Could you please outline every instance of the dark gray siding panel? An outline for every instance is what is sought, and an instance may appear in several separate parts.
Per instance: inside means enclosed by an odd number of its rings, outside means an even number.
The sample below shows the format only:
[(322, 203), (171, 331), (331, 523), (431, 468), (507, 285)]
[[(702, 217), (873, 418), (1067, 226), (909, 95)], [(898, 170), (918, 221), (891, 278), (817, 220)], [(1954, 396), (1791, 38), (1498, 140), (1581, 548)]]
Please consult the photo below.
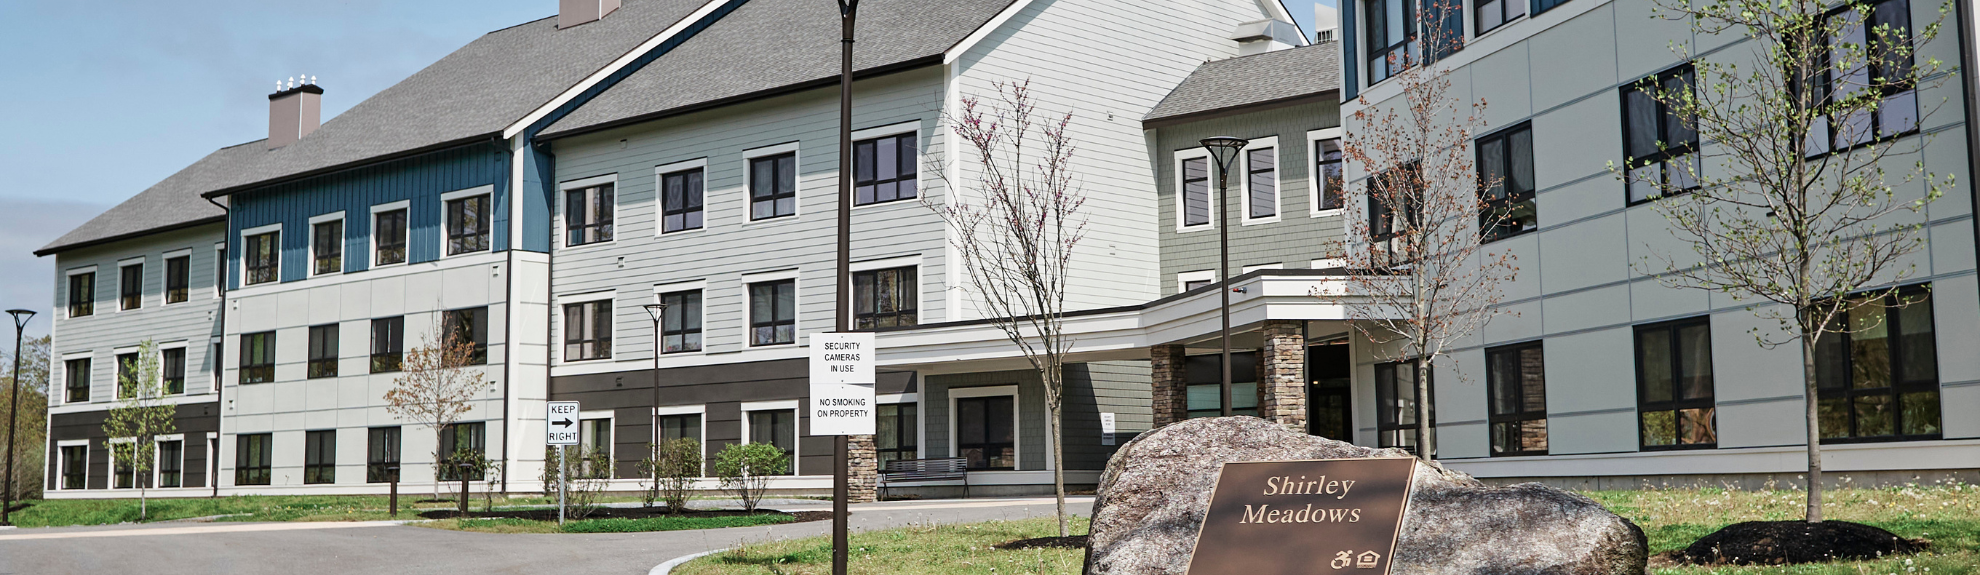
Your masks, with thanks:
[[(107, 417), (108, 411), (51, 414), (47, 446), (48, 462), (46, 483), (52, 492), (59, 483), (56, 463), (58, 442), (82, 439), (90, 439), (86, 489), (109, 489), (110, 459), (103, 424)], [(211, 465), (208, 455), (208, 442), (219, 430), (218, 402), (179, 404), (174, 420), (175, 434), (185, 434), (183, 484), (186, 488), (209, 487), (208, 478)]]
[[(1152, 422), (1152, 396), (1150, 363), (1146, 361), (1117, 361), (1066, 365), (1067, 390), (1064, 400), (1066, 470), (1102, 470), (1118, 447), (1147, 429)], [(1115, 413), (1116, 422), (1116, 441), (1114, 446), (1101, 446), (1101, 412)]]

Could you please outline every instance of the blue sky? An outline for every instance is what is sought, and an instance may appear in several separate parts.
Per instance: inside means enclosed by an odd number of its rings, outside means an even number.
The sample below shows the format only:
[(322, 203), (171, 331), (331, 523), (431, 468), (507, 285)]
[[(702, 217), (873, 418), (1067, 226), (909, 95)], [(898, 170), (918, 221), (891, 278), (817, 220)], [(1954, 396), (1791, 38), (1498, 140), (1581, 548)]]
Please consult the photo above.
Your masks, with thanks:
[[(244, 0), (98, 0), (87, 2), (16, 1), (0, 3), (0, 20), (11, 24), (0, 40), (0, 109), (10, 110), (7, 137), (0, 140), (0, 173), (10, 174), (0, 188), (0, 308), (49, 309), (52, 297), (53, 258), (34, 258), (29, 252), (218, 148), (266, 137), (266, 97), (277, 81), (303, 74), (314, 75), (325, 89), (323, 105), (326, 120), (484, 33), (556, 14), (557, 0), (342, 0), (331, 2)], [(1311, 34), (1312, 0), (1290, 0), (1285, 3), (1303, 29)], [(46, 333), (46, 317), (36, 320), (37, 333)]]

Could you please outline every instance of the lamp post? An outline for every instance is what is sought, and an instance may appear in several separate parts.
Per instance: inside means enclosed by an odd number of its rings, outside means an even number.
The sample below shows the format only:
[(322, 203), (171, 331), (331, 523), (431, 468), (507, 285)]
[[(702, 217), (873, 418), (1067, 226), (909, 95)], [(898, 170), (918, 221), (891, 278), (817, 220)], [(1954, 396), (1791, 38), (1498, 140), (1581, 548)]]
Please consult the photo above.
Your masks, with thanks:
[[(850, 243), (851, 205), (854, 199), (852, 132), (852, 86), (854, 34), (858, 0), (836, 0), (842, 20), (842, 63), (840, 79), (840, 123), (839, 168), (840, 192), (837, 205), (835, 332), (849, 332), (850, 298)], [(832, 575), (847, 575), (848, 551), (849, 445), (847, 435), (835, 435), (834, 440), (834, 457), (832, 537), (833, 546)]]
[(14, 354), (13, 370), (11, 374), (12, 383), (8, 424), (5, 490), (4, 495), (0, 497), (0, 525), (11, 525), (10, 519), (11, 501), (14, 487), (17, 422), (20, 382), (21, 350), (25, 324), (37, 313), (31, 310), (21, 309), (13, 309), (6, 312), (12, 316), (16, 325), (17, 336)]
[[(666, 303), (650, 303), (642, 306), (649, 314), (653, 322), (653, 357), (651, 386), (652, 390), (650, 416), (651, 433), (652, 439), (649, 446), (651, 460), (657, 461), (658, 446), (662, 439), (662, 434), (658, 422), (659, 392), (659, 361), (664, 349), (662, 325), (667, 307)], [(658, 467), (651, 469), (655, 476), (656, 486), (658, 478)]]
[(1248, 144), (1248, 140), (1229, 136), (1214, 136), (1202, 139), (1200, 143), (1211, 153), (1218, 165), (1218, 181), (1217, 204), (1220, 261), (1219, 273), (1221, 330), (1221, 415), (1227, 417), (1232, 415), (1232, 390), (1233, 380), (1231, 360), (1231, 353), (1229, 248), (1228, 238), (1230, 225), (1229, 214), (1228, 172), (1241, 150)]

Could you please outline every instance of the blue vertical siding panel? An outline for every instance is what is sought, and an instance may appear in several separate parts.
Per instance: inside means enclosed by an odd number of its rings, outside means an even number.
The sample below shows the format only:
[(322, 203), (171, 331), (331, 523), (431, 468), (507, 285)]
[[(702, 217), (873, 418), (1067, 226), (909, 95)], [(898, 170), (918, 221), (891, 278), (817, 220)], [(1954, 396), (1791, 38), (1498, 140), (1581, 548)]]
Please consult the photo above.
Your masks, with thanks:
[(1361, 81), (1359, 66), (1361, 42), (1357, 36), (1359, 0), (1342, 0), (1339, 4), (1341, 15), (1341, 52), (1343, 59), (1343, 73), (1342, 83), (1343, 103), (1357, 98)]

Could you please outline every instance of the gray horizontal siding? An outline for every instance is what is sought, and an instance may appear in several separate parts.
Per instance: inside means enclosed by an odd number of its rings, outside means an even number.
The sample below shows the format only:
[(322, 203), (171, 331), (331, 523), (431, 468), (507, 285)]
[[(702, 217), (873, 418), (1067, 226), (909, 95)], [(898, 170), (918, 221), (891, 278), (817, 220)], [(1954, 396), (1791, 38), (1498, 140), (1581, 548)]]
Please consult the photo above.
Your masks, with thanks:
[[(54, 295), (51, 396), (59, 406), (65, 377), (62, 356), (89, 351), (92, 360), (90, 400), (107, 405), (114, 400), (115, 374), (114, 348), (135, 347), (147, 339), (158, 343), (187, 342), (186, 390), (191, 395), (211, 393), (209, 340), (219, 333), (219, 300), (215, 296), (215, 244), (223, 239), (224, 224), (214, 224), (61, 253), (57, 256)], [(77, 318), (67, 318), (68, 285), (67, 270), (96, 265), (94, 315)], [(188, 301), (164, 305), (164, 253), (190, 248)], [(119, 311), (119, 260), (144, 256), (143, 308)]]
[[(1117, 361), (1075, 364), (1066, 366), (1067, 389), (1064, 400), (1066, 468), (1072, 470), (1102, 470), (1118, 447), (1152, 425), (1152, 373), (1149, 361)], [(1103, 412), (1116, 414), (1116, 442), (1113, 446), (1102, 445), (1100, 416)]]

